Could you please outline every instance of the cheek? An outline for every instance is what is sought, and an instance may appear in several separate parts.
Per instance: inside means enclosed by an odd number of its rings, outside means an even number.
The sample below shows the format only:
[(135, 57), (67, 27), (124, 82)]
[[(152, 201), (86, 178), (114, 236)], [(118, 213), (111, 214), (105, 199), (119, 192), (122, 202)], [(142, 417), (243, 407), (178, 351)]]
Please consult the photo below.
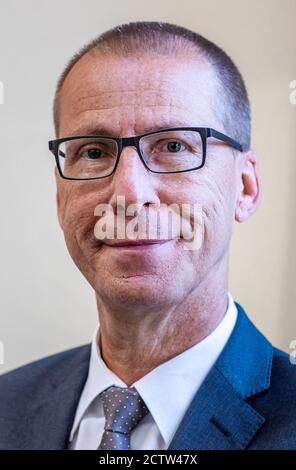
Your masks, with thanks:
[(93, 237), (95, 223), (97, 219), (94, 215), (95, 206), (99, 203), (97, 196), (97, 192), (90, 192), (88, 187), (79, 186), (79, 182), (76, 186), (72, 185), (63, 189), (60, 193), (60, 216), (62, 220), (64, 235), (67, 241), (73, 245), (73, 243), (81, 243), (83, 239), (88, 239)]
[(215, 247), (228, 241), (231, 234), (235, 218), (235, 175), (231, 168), (227, 168), (217, 165), (213, 168), (206, 168), (198, 174), (194, 173), (185, 175), (180, 184), (178, 189), (177, 184), (174, 188), (174, 191), (170, 193), (172, 200), (177, 197), (179, 203), (186, 202), (192, 204), (198, 204), (201, 210), (203, 229), (203, 240), (204, 248), (207, 252), (216, 248)]
[(204, 184), (205, 198), (203, 204), (204, 227), (205, 235), (205, 241), (209, 250), (214, 250), (222, 246), (224, 247), (229, 244), (233, 228), (235, 217), (235, 192), (234, 183), (231, 178), (223, 176), (217, 179), (210, 179)]

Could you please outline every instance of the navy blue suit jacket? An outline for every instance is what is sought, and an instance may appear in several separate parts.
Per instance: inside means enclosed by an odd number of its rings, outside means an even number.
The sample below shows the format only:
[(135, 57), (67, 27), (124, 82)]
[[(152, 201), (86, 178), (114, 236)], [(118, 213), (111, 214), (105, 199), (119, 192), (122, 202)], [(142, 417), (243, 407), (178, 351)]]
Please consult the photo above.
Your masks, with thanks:
[[(238, 311), (238, 319), (232, 334), (226, 346), (195, 396), (174, 436), (169, 449), (195, 449), (296, 449), (296, 366), (291, 364), (288, 355), (274, 348), (255, 327), (248, 318), (241, 306), (237, 305)], [(0, 377), (0, 449), (66, 449), (78, 402), (87, 377), (90, 355), (90, 345), (85, 345), (34, 362), (5, 374)]]

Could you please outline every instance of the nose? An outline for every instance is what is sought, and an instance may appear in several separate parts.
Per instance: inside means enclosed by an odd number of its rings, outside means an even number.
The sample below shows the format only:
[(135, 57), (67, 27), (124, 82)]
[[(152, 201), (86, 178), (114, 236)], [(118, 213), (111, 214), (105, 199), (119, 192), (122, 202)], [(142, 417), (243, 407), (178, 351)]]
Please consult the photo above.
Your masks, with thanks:
[(110, 202), (112, 205), (116, 203), (117, 196), (124, 196), (126, 207), (130, 204), (139, 204), (139, 206), (148, 206), (151, 204), (155, 204), (159, 207), (160, 201), (157, 190), (158, 175), (152, 173), (146, 168), (139, 155), (136, 148), (129, 145), (122, 150), (119, 161), (112, 180), (112, 198)]

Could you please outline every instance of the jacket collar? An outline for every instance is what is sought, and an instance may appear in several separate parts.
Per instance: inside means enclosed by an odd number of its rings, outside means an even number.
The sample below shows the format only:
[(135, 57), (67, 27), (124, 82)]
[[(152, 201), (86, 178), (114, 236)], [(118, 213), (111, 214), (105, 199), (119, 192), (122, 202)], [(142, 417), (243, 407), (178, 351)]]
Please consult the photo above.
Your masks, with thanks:
[(170, 450), (177, 449), (194, 449), (198, 450), (205, 449), (211, 450), (218, 449), (245, 449), (255, 434), (265, 422), (265, 418), (252, 407), (245, 400), (250, 397), (269, 388), (273, 353), (273, 347), (256, 328), (248, 318), (242, 307), (236, 303), (238, 314), (236, 325), (229, 340), (217, 361), (195, 396), (178, 429), (169, 447)]

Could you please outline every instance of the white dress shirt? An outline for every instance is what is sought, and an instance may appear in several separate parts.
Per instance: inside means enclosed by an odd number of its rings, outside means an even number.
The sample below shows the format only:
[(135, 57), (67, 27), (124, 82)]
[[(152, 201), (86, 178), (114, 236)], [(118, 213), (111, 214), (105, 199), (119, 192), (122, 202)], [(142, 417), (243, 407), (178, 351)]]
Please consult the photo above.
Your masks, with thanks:
[[(237, 316), (237, 310), (232, 297), (228, 292), (228, 308), (223, 318), (214, 331), (202, 340), (182, 353), (163, 363), (151, 371), (133, 384), (141, 396), (149, 410), (147, 414), (131, 433), (131, 450), (162, 450), (167, 449), (194, 396), (225, 346), (233, 330)], [(98, 448), (104, 429), (105, 420), (102, 403), (99, 394), (110, 386), (128, 387), (127, 385), (108, 368), (102, 358), (96, 341), (99, 325), (95, 331), (93, 336), (88, 376), (78, 404), (69, 441), (69, 449), (76, 450), (94, 450)]]

